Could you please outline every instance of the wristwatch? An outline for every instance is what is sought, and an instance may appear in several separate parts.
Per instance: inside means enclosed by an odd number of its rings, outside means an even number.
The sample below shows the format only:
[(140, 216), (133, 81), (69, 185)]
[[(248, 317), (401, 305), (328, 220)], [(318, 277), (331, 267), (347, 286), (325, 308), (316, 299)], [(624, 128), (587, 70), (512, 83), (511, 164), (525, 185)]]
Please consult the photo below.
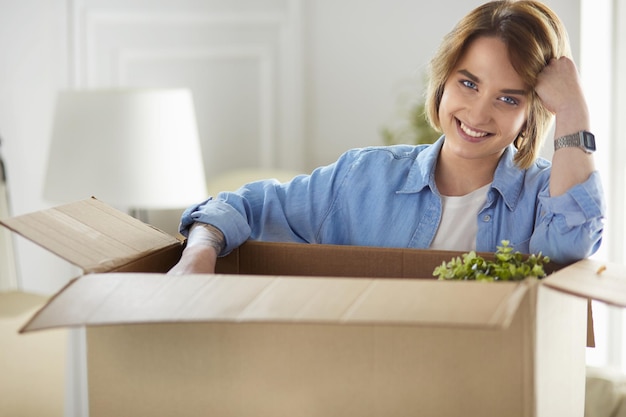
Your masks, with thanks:
[(568, 147), (578, 147), (586, 153), (591, 153), (596, 150), (595, 137), (593, 134), (587, 131), (579, 131), (579, 132), (561, 137), (557, 138), (554, 142), (554, 147), (555, 151), (561, 148)]

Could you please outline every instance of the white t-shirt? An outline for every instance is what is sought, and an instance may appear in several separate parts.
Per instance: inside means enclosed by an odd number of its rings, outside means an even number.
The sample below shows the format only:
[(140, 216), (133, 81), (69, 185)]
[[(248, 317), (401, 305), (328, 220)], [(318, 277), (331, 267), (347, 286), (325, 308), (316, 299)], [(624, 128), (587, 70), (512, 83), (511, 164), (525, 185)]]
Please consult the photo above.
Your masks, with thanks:
[(452, 250), (461, 251), (465, 252), (476, 249), (476, 237), (478, 229), (477, 217), (486, 200), (487, 192), (492, 184), (488, 184), (464, 196), (441, 196), (442, 200), (442, 218), (438, 230), (430, 247), (431, 249)]

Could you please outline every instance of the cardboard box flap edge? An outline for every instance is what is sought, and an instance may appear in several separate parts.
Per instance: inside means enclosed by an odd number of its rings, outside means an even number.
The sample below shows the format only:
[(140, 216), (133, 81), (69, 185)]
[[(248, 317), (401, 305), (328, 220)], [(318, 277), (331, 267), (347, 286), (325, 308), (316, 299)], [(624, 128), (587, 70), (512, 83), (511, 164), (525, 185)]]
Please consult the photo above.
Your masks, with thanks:
[(553, 289), (576, 296), (594, 300), (620, 307), (626, 307), (626, 266), (620, 264), (608, 262), (604, 262), (588, 259), (584, 259), (561, 269), (548, 276), (542, 280), (544, 285)]
[(51, 296), (47, 302), (32, 314), (32, 315), (26, 322), (17, 332), (21, 334), (30, 331), (31, 326), (35, 330), (39, 330), (50, 329), (62, 326), (55, 326), (39, 327), (35, 324), (34, 326), (33, 323), (37, 323), (40, 319), (40, 316), (47, 314), (47, 307), (54, 302), (56, 298), (63, 294), (65, 290), (69, 287), (76, 281), (81, 277), (70, 279), (68, 283), (52, 296)]
[(28, 214), (0, 220), (1, 224), (20, 235), (79, 267), (86, 273), (93, 273), (113, 271), (149, 255), (173, 248), (181, 248), (181, 241), (172, 236), (121, 212), (92, 197), (88, 199)]
[(520, 304), (532, 286), (525, 283), (490, 285), (474, 282), (444, 282), (432, 280), (328, 278), (313, 277), (228, 275), (191, 275), (177, 276), (143, 273), (108, 273), (85, 275), (73, 281), (58, 293), (22, 328), (21, 333), (59, 327), (70, 327), (150, 323), (221, 322), (323, 323), (341, 325), (375, 324), (503, 329), (509, 326)]

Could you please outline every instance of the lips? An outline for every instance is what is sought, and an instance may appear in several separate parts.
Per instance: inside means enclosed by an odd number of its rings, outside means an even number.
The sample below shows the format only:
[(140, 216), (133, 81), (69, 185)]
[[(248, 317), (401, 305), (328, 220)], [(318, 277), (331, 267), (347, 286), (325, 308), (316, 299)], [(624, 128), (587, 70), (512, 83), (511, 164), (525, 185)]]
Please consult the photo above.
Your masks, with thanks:
[(467, 140), (474, 142), (477, 142), (491, 135), (491, 133), (480, 130), (476, 130), (468, 126), (461, 121), (457, 119), (457, 126), (461, 136)]

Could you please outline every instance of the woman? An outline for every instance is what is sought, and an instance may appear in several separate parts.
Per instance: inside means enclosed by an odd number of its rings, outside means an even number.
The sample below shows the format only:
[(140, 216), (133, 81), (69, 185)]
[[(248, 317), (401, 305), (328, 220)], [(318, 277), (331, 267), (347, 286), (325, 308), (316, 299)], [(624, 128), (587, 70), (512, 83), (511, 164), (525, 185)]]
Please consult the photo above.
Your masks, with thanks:
[[(354, 245), (492, 251), (506, 239), (521, 253), (542, 253), (563, 264), (587, 257), (599, 248), (603, 227), (604, 203), (600, 180), (593, 163), (594, 137), (589, 131), (589, 116), (576, 68), (571, 58), (566, 32), (558, 17), (541, 2), (529, 1), (491, 1), (473, 10), (445, 37), (432, 62), (426, 106), (430, 123), (444, 134), (434, 145), (379, 147), (350, 150), (336, 162), (283, 185), (271, 180), (250, 183), (234, 193), (224, 193), (188, 209), (183, 215), (180, 231), (188, 236), (188, 244), (179, 263), (170, 272), (174, 274), (214, 272), (216, 258), (229, 252), (247, 239)], [(553, 118), (555, 122), (555, 153), (551, 163), (536, 156)]]

